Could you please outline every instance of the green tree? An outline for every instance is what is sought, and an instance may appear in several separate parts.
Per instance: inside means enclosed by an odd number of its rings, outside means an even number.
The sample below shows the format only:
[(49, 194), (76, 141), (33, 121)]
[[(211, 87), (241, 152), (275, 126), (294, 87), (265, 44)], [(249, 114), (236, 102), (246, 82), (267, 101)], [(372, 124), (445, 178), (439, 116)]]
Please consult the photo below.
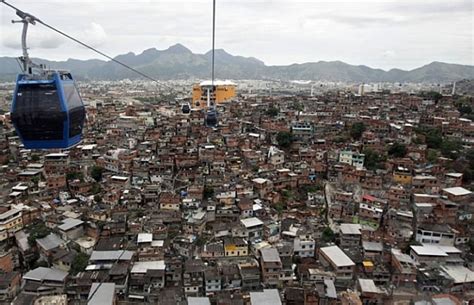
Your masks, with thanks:
[(366, 129), (366, 127), (364, 123), (362, 122), (357, 122), (353, 124), (350, 129), (350, 134), (352, 138), (356, 140), (360, 139), (363, 133)]
[(275, 117), (279, 114), (280, 110), (276, 107), (272, 105), (271, 104), (270, 108), (267, 109), (266, 113), (268, 116)]
[(441, 152), (444, 156), (453, 159), (459, 158), (460, 150), (462, 150), (462, 144), (460, 141), (452, 140), (444, 140), (441, 145)]
[(421, 138), (419, 137), (416, 137), (412, 138), (413, 145), (414, 144), (418, 144), (416, 145), (423, 144), (423, 142)]
[(466, 159), (468, 160), (470, 168), (474, 170), (474, 149), (471, 149), (466, 152)]
[(469, 246), (470, 252), (470, 253), (474, 253), (474, 240), (472, 239), (470, 239), (468, 246)]
[(100, 182), (102, 179), (103, 174), (104, 170), (105, 169), (99, 166), (93, 166), (91, 172), (91, 176), (95, 181)]
[(40, 178), (39, 176), (35, 176), (31, 178), (31, 182), (37, 187), (39, 183), (40, 179)]
[(79, 180), (83, 181), (83, 177), (84, 178), (82, 173), (80, 172), (70, 172), (66, 174), (66, 179), (69, 180), (75, 180), (79, 179)]
[(33, 162), (38, 162), (40, 160), (40, 156), (35, 154), (36, 155), (32, 155), (31, 158)]
[(281, 196), (282, 194), (283, 199), (285, 202), (292, 199), (293, 197), (294, 199), (294, 195), (293, 192), (290, 190), (285, 189), (281, 191)]
[(212, 186), (206, 185), (205, 186), (203, 191), (203, 195), (204, 199), (208, 199), (213, 197), (214, 193), (214, 188)]
[(472, 112), (472, 107), (469, 105), (463, 105), (458, 108), (458, 109), (461, 114), (462, 115), (467, 114), (471, 114)]
[(280, 132), (278, 132), (276, 139), (278, 143), (279, 146), (283, 148), (287, 148), (291, 146), (291, 145), (294, 140), (292, 135), (290, 132), (282, 131)]
[(88, 264), (89, 258), (89, 257), (87, 254), (83, 253), (78, 253), (74, 258), (71, 264), (71, 268), (70, 273), (73, 275), (75, 275), (80, 272), (84, 271)]
[(99, 194), (101, 191), (101, 187), (99, 183), (95, 183), (92, 185), (91, 192), (93, 194)]
[(462, 177), (463, 182), (467, 184), (472, 182), (474, 179), (474, 170), (467, 168), (466, 168), (462, 171), (463, 175), (463, 179)]
[(435, 163), (438, 158), (438, 154), (437, 150), (432, 149), (428, 149), (427, 154), (427, 160), (431, 163)]
[(383, 169), (384, 167), (383, 161), (384, 162), (385, 161), (385, 157), (371, 149), (365, 149), (363, 152), (364, 156), (365, 154), (364, 163), (366, 168), (370, 170)]
[(473, 111), (472, 107), (474, 104), (473, 99), (472, 97), (464, 96), (455, 102), (455, 105), (462, 116), (468, 116), (473, 113)]
[(206, 238), (201, 235), (202, 236), (197, 237), (197, 239), (195, 241), (197, 246), (200, 247), (204, 246), (207, 242), (208, 242)]
[(28, 242), (30, 246), (35, 246), (37, 238), (38, 239), (40, 239), (45, 237), (51, 233), (51, 231), (43, 222), (39, 222), (37, 223), (32, 225), (27, 229), (28, 233), (29, 231)]
[(47, 262), (43, 260), (35, 260), (32, 265), (32, 269), (35, 269), (39, 267), (45, 267), (45, 268), (49, 267), (49, 266), (48, 262)]
[(323, 230), (321, 238), (323, 242), (327, 243), (332, 242), (335, 240), (335, 235), (333, 231), (330, 227), (327, 227)]
[(290, 108), (296, 111), (303, 111), (304, 109), (304, 105), (302, 103), (298, 102), (294, 102), (291, 106)]
[(420, 127), (422, 128), (417, 129), (417, 132), (423, 134), (425, 137), (425, 141), (428, 147), (429, 148), (438, 149), (441, 147), (443, 140), (442, 134), (440, 129), (436, 128), (424, 127)]
[(102, 196), (99, 195), (99, 194), (95, 194), (97, 195), (94, 195), (94, 201), (99, 204), (102, 203)]
[(405, 145), (397, 142), (390, 146), (388, 153), (389, 155), (397, 158), (401, 158), (405, 157), (407, 153), (407, 149)]
[(436, 103), (443, 97), (441, 93), (434, 91), (429, 91), (427, 92), (423, 92), (421, 95), (421, 96), (432, 100)]
[(349, 140), (349, 136), (343, 135), (338, 135), (340, 136), (336, 136), (333, 140), (334, 143), (344, 143), (348, 141)]
[(282, 214), (283, 210), (284, 211), (286, 204), (282, 203), (284, 202), (280, 202), (276, 204), (275, 207), (276, 210), (278, 214)]

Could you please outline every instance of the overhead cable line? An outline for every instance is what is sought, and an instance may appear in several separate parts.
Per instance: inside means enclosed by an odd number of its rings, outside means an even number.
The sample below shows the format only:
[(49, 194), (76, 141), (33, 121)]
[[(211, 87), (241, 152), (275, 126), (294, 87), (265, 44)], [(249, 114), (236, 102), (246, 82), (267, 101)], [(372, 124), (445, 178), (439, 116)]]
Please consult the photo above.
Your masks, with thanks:
[[(27, 22), (32, 24), (39, 23), (48, 28), (64, 36), (85, 47), (91, 50), (132, 71), (140, 75), (145, 78), (157, 83), (161, 83), (158, 80), (141, 72), (118, 60), (117, 60), (101, 51), (81, 41), (50, 25), (46, 23), (34, 16), (19, 9), (3, 0), (0, 0), (0, 2), (11, 8), (15, 10), (17, 15)], [(95, 289), (88, 297), (87, 302), (91, 300), (105, 281), (106, 277), (104, 277), (98, 284)], [(118, 256), (112, 266), (118, 263), (122, 257), (128, 250), (129, 245), (127, 245), (126, 249)]]
[(16, 11), (17, 15), (22, 16), (28, 16), (32, 21), (37, 22), (48, 28), (81, 45), (116, 63), (134, 72), (147, 79), (157, 83), (161, 83), (158, 80), (130, 66), (95, 48), (83, 42), (60, 30), (46, 23), (34, 16), (30, 14), (26, 13), (14, 6), (10, 4), (4, 0), (0, 0), (4, 4)]
[(212, 59), (211, 70), (212, 68), (211, 77), (211, 85), (214, 86), (215, 74), (215, 25), (216, 17), (215, 19), (216, 7), (216, 0), (213, 0), (213, 7), (212, 26)]

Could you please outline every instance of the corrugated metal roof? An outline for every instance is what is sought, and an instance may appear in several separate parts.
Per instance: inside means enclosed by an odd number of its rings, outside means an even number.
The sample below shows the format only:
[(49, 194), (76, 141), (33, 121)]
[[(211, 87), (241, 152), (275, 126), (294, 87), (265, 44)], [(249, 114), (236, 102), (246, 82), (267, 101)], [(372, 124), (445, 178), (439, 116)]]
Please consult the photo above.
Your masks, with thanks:
[(251, 304), (254, 305), (281, 305), (282, 303), (277, 289), (264, 289), (264, 291), (262, 292), (250, 292), (250, 296)]
[(53, 233), (51, 233), (44, 238), (38, 239), (36, 241), (39, 245), (41, 247), (46, 250), (50, 250), (56, 248), (65, 243), (59, 236)]
[(253, 227), (261, 225), (263, 225), (263, 223), (260, 219), (255, 217), (253, 217), (249, 218), (241, 219), (241, 223), (247, 228)]
[(188, 297), (187, 299), (188, 305), (211, 305), (210, 301), (208, 297)]
[(57, 269), (51, 268), (42, 267), (38, 267), (38, 268), (31, 270), (24, 275), (22, 279), (26, 279), (36, 281), (42, 281), (46, 280), (51, 281), (55, 281), (62, 282), (67, 277), (68, 273)]
[(131, 273), (146, 273), (148, 269), (149, 270), (165, 270), (166, 266), (164, 260), (160, 260), (156, 261), (141, 261), (135, 262), (132, 268)]
[(358, 279), (359, 285), (361, 289), (362, 292), (377, 293), (379, 293), (380, 292), (378, 288), (376, 286), (373, 280), (369, 279)]
[(276, 248), (265, 248), (260, 250), (263, 262), (277, 262), (281, 263), (281, 260), (278, 252)]
[(360, 224), (359, 224), (344, 223), (340, 225), (340, 230), (342, 234), (357, 235), (361, 235), (361, 228), (362, 228)]
[(320, 251), (324, 253), (324, 255), (332, 261), (337, 267), (349, 266), (353, 266), (356, 264), (337, 246), (328, 246), (330, 247), (325, 247), (320, 249)]
[(93, 283), (90, 290), (88, 298), (90, 298), (89, 303), (88, 301), (87, 305), (110, 305), (114, 304), (115, 287), (115, 283)]
[(78, 219), (70, 218), (66, 218), (60, 226), (57, 228), (63, 231), (67, 231), (84, 223), (82, 220)]
[(108, 251), (93, 251), (90, 257), (90, 261), (110, 261), (119, 259), (120, 260), (131, 260), (133, 256), (134, 252), (130, 251), (122, 250), (112, 250)]

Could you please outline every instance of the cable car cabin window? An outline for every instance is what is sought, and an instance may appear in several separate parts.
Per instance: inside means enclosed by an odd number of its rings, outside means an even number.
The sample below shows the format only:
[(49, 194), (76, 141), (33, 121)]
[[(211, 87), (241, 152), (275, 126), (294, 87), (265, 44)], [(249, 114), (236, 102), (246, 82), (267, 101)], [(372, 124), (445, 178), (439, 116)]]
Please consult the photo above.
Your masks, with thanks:
[(74, 83), (70, 82), (63, 82), (62, 84), (63, 86), (65, 101), (67, 105), (67, 109), (70, 110), (79, 107), (83, 108), (83, 104), (78, 92), (77, 88), (75, 87)]
[(85, 112), (83, 104), (76, 87), (72, 82), (68, 83), (64, 82), (63, 87), (64, 93), (69, 114), (69, 137), (73, 137), (82, 133), (82, 129), (85, 115)]
[(63, 137), (63, 125), (67, 115), (61, 111), (61, 105), (56, 86), (53, 84), (28, 84), (19, 86), (17, 93), (13, 120), (19, 130), (21, 135), (24, 140), (61, 140)]

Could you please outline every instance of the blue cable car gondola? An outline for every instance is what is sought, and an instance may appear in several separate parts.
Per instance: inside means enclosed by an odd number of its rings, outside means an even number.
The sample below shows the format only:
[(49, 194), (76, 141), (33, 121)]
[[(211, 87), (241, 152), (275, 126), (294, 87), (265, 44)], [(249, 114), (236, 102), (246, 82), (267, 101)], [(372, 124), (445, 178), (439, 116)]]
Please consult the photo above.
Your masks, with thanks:
[(83, 125), (85, 118), (85, 108), (74, 81), (70, 73), (66, 71), (48, 70), (42, 65), (34, 64), (29, 57), (26, 41), (28, 25), (41, 21), (33, 16), (17, 9), (16, 14), (22, 19), (13, 23), (23, 23), (22, 39), (21, 37), (23, 55), (19, 59), (22, 63), (23, 72), (17, 77), (11, 110), (11, 118), (17, 133), (25, 147), (29, 149), (64, 149), (72, 147), (81, 141)]
[(191, 108), (189, 104), (183, 104), (181, 109), (183, 114), (189, 114), (191, 112)]
[(205, 125), (208, 127), (217, 127), (218, 123), (217, 112), (214, 108), (210, 108), (212, 109), (207, 110), (205, 120)]
[(59, 148), (63, 149), (71, 147), (77, 144), (81, 141), (83, 125), (85, 118), (85, 108), (74, 81), (70, 73), (61, 71), (47, 71), (40, 77), (33, 77), (28, 74), (22, 74), (18, 75), (12, 104), (11, 115), (12, 121), (19, 136), (26, 149), (48, 149)]

